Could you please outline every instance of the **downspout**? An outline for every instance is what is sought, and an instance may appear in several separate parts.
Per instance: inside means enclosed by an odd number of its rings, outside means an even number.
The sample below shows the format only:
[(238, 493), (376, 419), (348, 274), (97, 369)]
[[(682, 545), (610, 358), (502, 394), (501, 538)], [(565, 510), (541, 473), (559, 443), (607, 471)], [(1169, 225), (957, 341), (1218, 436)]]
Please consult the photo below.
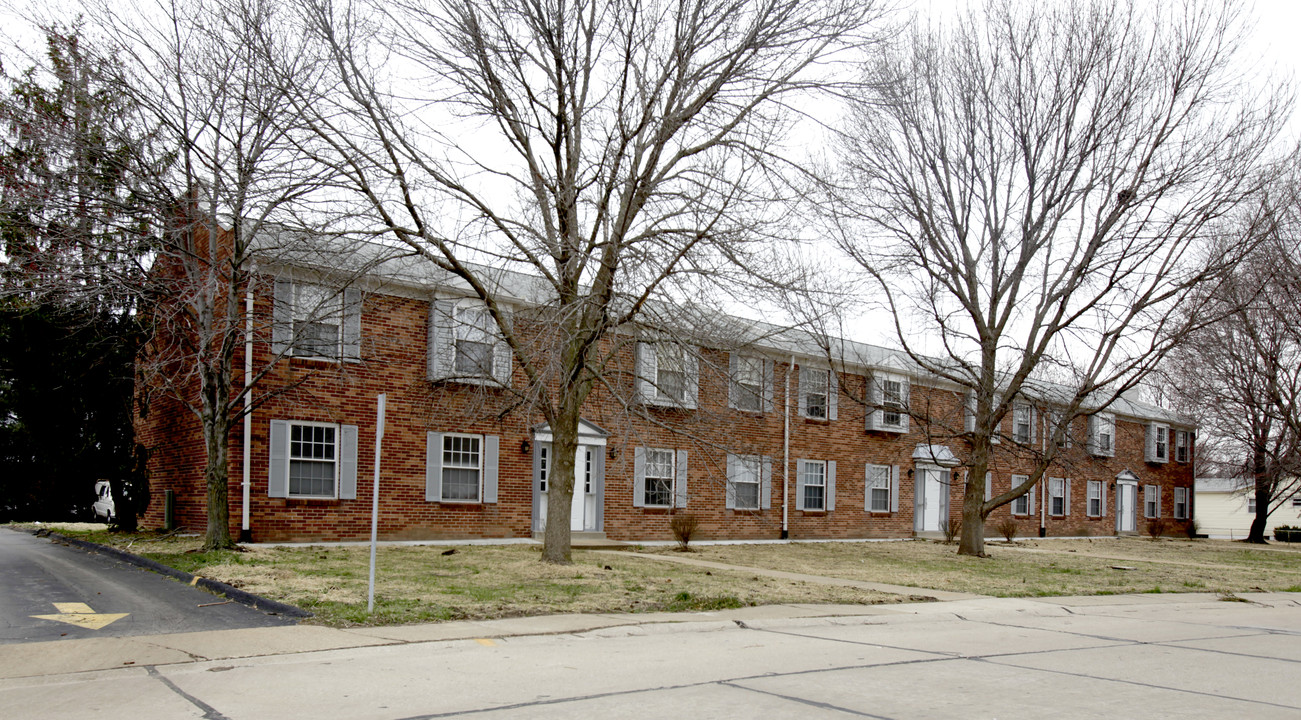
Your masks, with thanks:
[(253, 308), (254, 304), (253, 285), (253, 273), (250, 273), (245, 298), (245, 309), (246, 317), (245, 330), (244, 387), (244, 408), (242, 450), (242, 504), (240, 542), (252, 542), (250, 520), (251, 462), (252, 418), (251, 411), (251, 389), (253, 369)]
[(782, 475), (783, 480), (782, 497), (782, 525), (780, 535), (781, 539), (789, 539), (789, 484), (790, 424), (790, 379), (795, 366), (795, 358), (792, 354), (784, 380), (783, 468)]
[[(1041, 503), (1039, 537), (1042, 538), (1046, 537), (1047, 504), (1049, 500), (1050, 482), (1045, 482), (1048, 477), (1047, 467), (1039, 480), (1041, 487), (1040, 497)], [(1041, 427), (1041, 454), (1046, 454), (1047, 442), (1046, 433)], [(1041, 426), (1044, 424), (1041, 417)]]

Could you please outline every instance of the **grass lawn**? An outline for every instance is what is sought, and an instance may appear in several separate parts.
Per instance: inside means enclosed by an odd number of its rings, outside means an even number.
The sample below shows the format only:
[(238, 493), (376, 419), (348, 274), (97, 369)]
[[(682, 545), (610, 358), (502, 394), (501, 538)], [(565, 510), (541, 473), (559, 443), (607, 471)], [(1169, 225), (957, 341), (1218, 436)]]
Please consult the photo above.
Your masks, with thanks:
[[(244, 552), (197, 553), (199, 539), (111, 533), (88, 526), (62, 527), (57, 531), (121, 548), (174, 567), (316, 612), (315, 622), (334, 626), (379, 625), (564, 613), (613, 613), (708, 610), (781, 603), (877, 604), (910, 601), (909, 597), (843, 587), (768, 578), (743, 568), (767, 568), (856, 580), (1009, 597), (1171, 592), (1301, 591), (1301, 548), (1287, 545), (1252, 546), (1228, 541), (1121, 538), (989, 542), (989, 558), (958, 557), (953, 546), (931, 541), (694, 546), (690, 557), (741, 566), (735, 571), (702, 568), (625, 555), (576, 550), (570, 567), (541, 564), (537, 546), (442, 546), (379, 548), (375, 614), (366, 615), (368, 548), (273, 548), (254, 546)], [(642, 552), (678, 555), (672, 548), (635, 548)]]
[(1238, 542), (1202, 540), (1127, 538), (1022, 540), (1010, 546), (1001, 542), (987, 542), (988, 559), (957, 556), (955, 546), (929, 541), (865, 543), (795, 543), (787, 545), (739, 545), (699, 546), (693, 556), (718, 562), (763, 568), (794, 569), (809, 574), (1007, 597), (1114, 594), (1152, 592), (1194, 592), (1301, 591), (1301, 549), (1287, 545), (1253, 546)]
[(614, 613), (709, 610), (786, 603), (871, 604), (906, 602), (908, 597), (856, 589), (759, 577), (743, 571), (731, 572), (689, 567), (626, 556), (577, 550), (569, 567), (541, 564), (539, 547), (522, 545), (454, 547), (428, 546), (379, 547), (375, 614), (366, 615), (369, 547), (264, 548), (254, 545), (244, 552), (197, 553), (199, 538), (163, 538), (147, 533), (132, 535), (54, 527), (59, 533), (121, 548), (178, 569), (231, 584), (258, 595), (282, 601), (316, 613), (315, 622), (332, 626), (381, 625), (567, 613)]

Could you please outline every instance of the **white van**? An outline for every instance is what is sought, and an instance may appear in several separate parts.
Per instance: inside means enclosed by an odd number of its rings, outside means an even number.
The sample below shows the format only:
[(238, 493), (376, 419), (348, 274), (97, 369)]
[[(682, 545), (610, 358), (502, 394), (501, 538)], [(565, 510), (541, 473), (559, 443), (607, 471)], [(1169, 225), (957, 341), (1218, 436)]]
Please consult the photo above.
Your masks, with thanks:
[(115, 509), (114, 502), (111, 491), (110, 482), (106, 480), (96, 481), (95, 489), (96, 499), (92, 506), (92, 510), (97, 520), (102, 518), (106, 522), (111, 523), (115, 518)]

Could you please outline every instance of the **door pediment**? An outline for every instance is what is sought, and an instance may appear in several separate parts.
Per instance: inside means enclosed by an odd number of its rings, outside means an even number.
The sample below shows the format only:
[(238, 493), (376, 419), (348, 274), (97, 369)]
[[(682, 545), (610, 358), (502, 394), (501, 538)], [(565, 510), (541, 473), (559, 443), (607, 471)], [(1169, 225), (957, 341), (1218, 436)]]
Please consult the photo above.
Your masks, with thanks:
[[(605, 446), (610, 433), (597, 425), (585, 419), (580, 418), (578, 430), (578, 444), (589, 446)], [(553, 442), (553, 435), (549, 424), (543, 423), (532, 427), (531, 431), (534, 442), (548, 443)]]

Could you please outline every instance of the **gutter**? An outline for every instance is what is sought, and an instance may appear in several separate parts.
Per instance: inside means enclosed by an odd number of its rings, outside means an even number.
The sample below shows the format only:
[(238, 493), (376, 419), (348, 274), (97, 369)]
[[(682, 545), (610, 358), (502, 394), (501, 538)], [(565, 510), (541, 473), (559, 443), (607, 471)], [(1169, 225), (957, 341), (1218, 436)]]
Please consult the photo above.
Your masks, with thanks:
[(242, 498), (240, 542), (252, 542), (250, 519), (251, 472), (251, 438), (252, 434), (251, 391), (253, 368), (253, 308), (254, 304), (253, 285), (253, 273), (250, 273), (245, 299), (245, 311), (246, 317), (245, 330), (244, 387), (244, 408), (242, 450)]
[(795, 356), (792, 354), (784, 380), (783, 449), (783, 467), (782, 476), (783, 480), (782, 497), (782, 523), (780, 536), (783, 540), (789, 538), (789, 482), (790, 466), (789, 462), (791, 429), (790, 424), (790, 388), (791, 378), (795, 365)]

